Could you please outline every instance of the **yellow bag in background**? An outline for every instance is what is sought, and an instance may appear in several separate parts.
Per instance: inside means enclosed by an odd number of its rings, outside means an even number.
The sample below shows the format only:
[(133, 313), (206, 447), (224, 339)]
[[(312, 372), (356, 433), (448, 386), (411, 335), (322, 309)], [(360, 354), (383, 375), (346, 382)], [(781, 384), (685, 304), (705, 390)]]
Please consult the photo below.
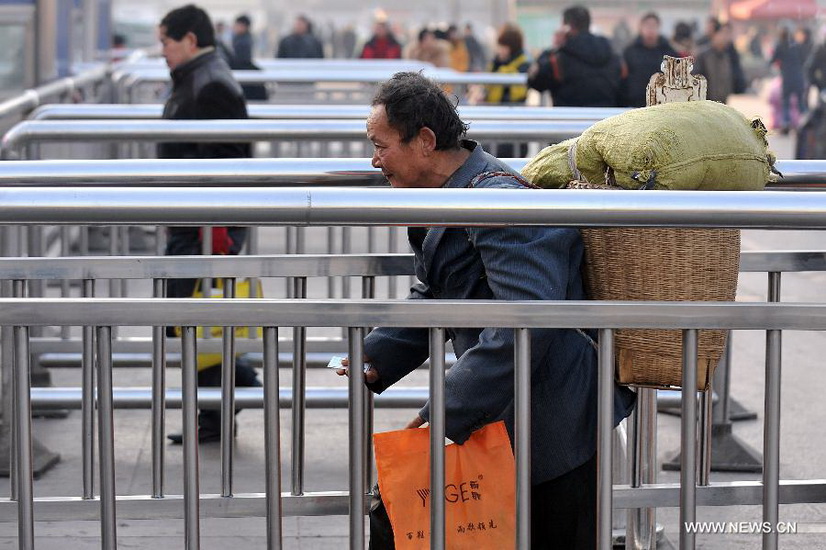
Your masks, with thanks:
[[(263, 291), (261, 281), (257, 278), (254, 290), (250, 279), (244, 279), (236, 282), (236, 298), (263, 298)], [(222, 363), (222, 353), (199, 353), (197, 357), (197, 370), (201, 371)], [(224, 298), (223, 278), (217, 278), (217, 285), (211, 289), (209, 298)], [(243, 326), (234, 328), (236, 339), (245, 339), (253, 337), (250, 327)], [(223, 327), (212, 326), (209, 333), (212, 338), (220, 340), (223, 336)], [(198, 279), (192, 298), (205, 298), (201, 289), (202, 279)], [(196, 327), (196, 338), (204, 338), (204, 327)], [(254, 338), (261, 338), (263, 333), (261, 327), (256, 327)], [(175, 332), (180, 337), (181, 332), (180, 327), (176, 327)]]
[[(476, 430), (463, 445), (451, 444), (445, 447), (446, 547), (452, 550), (513, 549), (515, 544), (515, 461), (504, 422), (500, 421)], [(392, 526), (397, 550), (430, 549), (430, 429), (410, 429), (374, 434), (374, 440), (379, 489)]]

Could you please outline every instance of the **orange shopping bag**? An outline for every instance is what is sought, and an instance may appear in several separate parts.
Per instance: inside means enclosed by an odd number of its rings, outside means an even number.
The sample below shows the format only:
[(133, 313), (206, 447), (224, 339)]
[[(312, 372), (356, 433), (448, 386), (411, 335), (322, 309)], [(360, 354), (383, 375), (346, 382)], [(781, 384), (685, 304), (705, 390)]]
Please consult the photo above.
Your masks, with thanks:
[[(446, 547), (451, 549), (494, 550), (512, 549), (515, 545), (515, 466), (513, 454), (504, 422), (500, 421), (486, 426), (473, 433), (463, 445), (449, 444), (445, 451)], [(426, 549), (430, 543), (430, 494), (429, 429), (406, 429), (397, 431), (374, 434), (374, 440), (379, 489), (393, 528), (397, 550)]]

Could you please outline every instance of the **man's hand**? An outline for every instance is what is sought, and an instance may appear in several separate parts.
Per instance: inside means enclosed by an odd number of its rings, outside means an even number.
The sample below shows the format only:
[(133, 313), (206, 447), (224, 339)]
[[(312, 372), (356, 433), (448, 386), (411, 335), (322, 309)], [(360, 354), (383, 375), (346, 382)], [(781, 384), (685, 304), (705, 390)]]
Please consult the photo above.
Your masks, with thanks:
[(416, 416), (413, 420), (406, 425), (405, 429), (415, 429), (421, 427), (425, 422), (426, 421), (419, 416)]
[[(371, 366), (365, 373), (365, 381), (368, 383), (373, 383), (379, 380), (379, 375), (377, 371)], [(336, 372), (339, 376), (347, 376), (349, 369), (344, 368), (340, 369), (337, 369)], [(345, 359), (341, 362), (345, 367), (349, 367), (349, 359)], [(364, 356), (365, 363), (369, 363), (370, 361), (368, 357)]]

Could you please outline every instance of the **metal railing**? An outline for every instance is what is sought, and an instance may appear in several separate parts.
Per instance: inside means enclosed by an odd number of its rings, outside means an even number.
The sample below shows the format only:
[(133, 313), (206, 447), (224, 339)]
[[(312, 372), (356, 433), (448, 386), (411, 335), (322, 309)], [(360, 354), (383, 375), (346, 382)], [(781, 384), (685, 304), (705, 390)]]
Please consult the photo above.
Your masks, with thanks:
[[(27, 326), (56, 323), (97, 328), (100, 373), (99, 396), (102, 477), (101, 517), (105, 541), (114, 538), (116, 493), (111, 475), (111, 386), (108, 378), (110, 327), (122, 324), (145, 326), (181, 325), (184, 329), (185, 492), (183, 497), (188, 545), (197, 548), (199, 504), (197, 478), (194, 326), (201, 324), (267, 326), (264, 347), (269, 405), (267, 431), (276, 434), (276, 326), (425, 326), (435, 331), (454, 326), (497, 326), (516, 329), (516, 400), (520, 412), (528, 405), (519, 397), (527, 384), (527, 328), (538, 326), (549, 328), (595, 328), (601, 330), (598, 450), (598, 536), (600, 548), (610, 548), (611, 509), (621, 507), (681, 506), (681, 523), (694, 521), (696, 505), (762, 504), (764, 521), (777, 525), (780, 502), (826, 502), (826, 480), (779, 481), (780, 339), (781, 330), (826, 330), (826, 306), (814, 304), (676, 304), (573, 302), (407, 302), (389, 301), (237, 300), (5, 300), (0, 303), (0, 325), (14, 327), (17, 373), (27, 372)], [(515, 190), (255, 189), (206, 189), (196, 195), (172, 187), (162, 198), (153, 189), (5, 188), (0, 212), (2, 224), (257, 224), (432, 225), (459, 227), (469, 225), (668, 226), (826, 229), (826, 198), (819, 194), (738, 192), (625, 193), (609, 191), (551, 191), (531, 194)], [(689, 458), (679, 484), (612, 488), (610, 441), (613, 360), (612, 329), (629, 327), (684, 329), (684, 387), (696, 388), (696, 333), (697, 329), (767, 330), (765, 449), (763, 482), (718, 483), (697, 487)], [(252, 495), (244, 511), (262, 513), (269, 502), (270, 527), (276, 524), (279, 503), (284, 513), (310, 509), (351, 513), (351, 548), (362, 548), (365, 487), (362, 374), (354, 368), (350, 383), (351, 478), (348, 494), (276, 499), (278, 485), (268, 476), (268, 496)], [(16, 385), (18, 445), (17, 502), (0, 502), (0, 506), (18, 507), (21, 541), (32, 540), (34, 500), (26, 464), (30, 434), (28, 423), (29, 390), (26, 376), (18, 376)], [(696, 392), (690, 391), (682, 394), (682, 456), (694, 457), (696, 449)], [(526, 480), (526, 417), (519, 413), (516, 445), (520, 510), (529, 502)], [(120, 516), (161, 511), (161, 499), (122, 497), (118, 502)], [(78, 514), (97, 515), (97, 502), (60, 500), (38, 503), (37, 514), (47, 518), (50, 506), (76, 508)], [(443, 429), (442, 403), (437, 392), (432, 394), (434, 434)], [(438, 477), (442, 456), (432, 455), (434, 502), (444, 495)], [(350, 355), (358, 363), (362, 328), (351, 328)], [(220, 515), (230, 513), (227, 507), (202, 496), (199, 503)], [(765, 548), (777, 548), (777, 531), (762, 534)], [(693, 548), (694, 534), (681, 529), (680, 547)], [(519, 534), (525, 535), (529, 514), (519, 514)], [(433, 548), (444, 538), (434, 518)], [(444, 357), (444, 350), (435, 345), (431, 357)], [(279, 530), (273, 527), (269, 532), (275, 541)], [(266, 448), (276, 450), (270, 437)]]
[[(293, 143), (297, 141), (336, 142), (344, 141), (365, 143), (367, 139), (364, 120), (230, 120), (135, 120), (27, 121), (17, 124), (4, 135), (0, 149), (0, 158), (5, 160), (23, 158), (25, 146), (37, 142), (222, 142), (257, 141), (270, 142), (284, 140)], [(547, 144), (578, 136), (591, 125), (593, 121), (479, 120), (473, 123), (468, 135), (473, 139), (512, 142), (539, 142)]]
[[(508, 106), (473, 106), (459, 105), (458, 110), (461, 119), (469, 121), (490, 119), (499, 120), (584, 120), (594, 122), (626, 111), (628, 109), (616, 108), (542, 107)], [(135, 105), (113, 104), (81, 104), (77, 105), (49, 104), (40, 107), (30, 114), (29, 120), (91, 120), (114, 119), (161, 119), (163, 104), (139, 104)], [(371, 111), (370, 105), (287, 105), (251, 104), (247, 106), (249, 118), (293, 119), (306, 120), (329, 119), (353, 119), (366, 120)]]

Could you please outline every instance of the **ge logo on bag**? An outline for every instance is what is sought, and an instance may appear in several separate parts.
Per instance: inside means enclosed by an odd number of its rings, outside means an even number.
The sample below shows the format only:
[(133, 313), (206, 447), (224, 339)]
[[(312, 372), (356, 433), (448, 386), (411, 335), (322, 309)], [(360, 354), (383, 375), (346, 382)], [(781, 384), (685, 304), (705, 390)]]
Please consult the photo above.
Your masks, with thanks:
[[(478, 481), (471, 481), (458, 484), (449, 484), (445, 485), (445, 501), (452, 504), (460, 502), (466, 502), (472, 500), (478, 501), (482, 500), (482, 492)], [(422, 502), (422, 507), (426, 507), (428, 498), (430, 497), (430, 489), (426, 488), (416, 489), (416, 493)], [(479, 475), (477, 479), (481, 480), (483, 476)]]

